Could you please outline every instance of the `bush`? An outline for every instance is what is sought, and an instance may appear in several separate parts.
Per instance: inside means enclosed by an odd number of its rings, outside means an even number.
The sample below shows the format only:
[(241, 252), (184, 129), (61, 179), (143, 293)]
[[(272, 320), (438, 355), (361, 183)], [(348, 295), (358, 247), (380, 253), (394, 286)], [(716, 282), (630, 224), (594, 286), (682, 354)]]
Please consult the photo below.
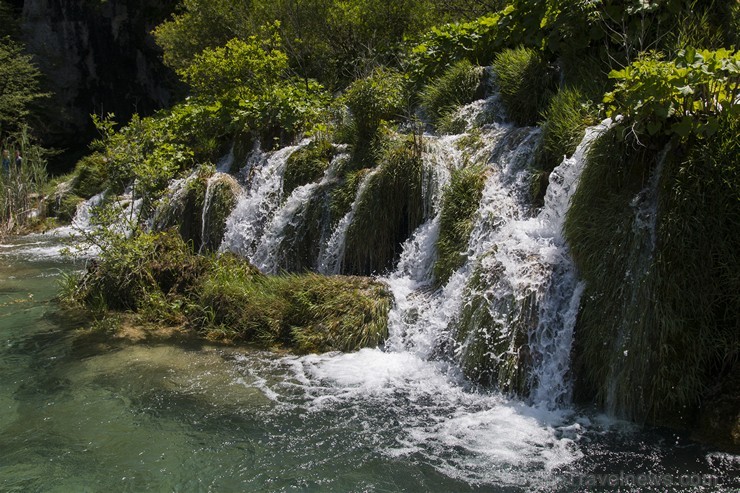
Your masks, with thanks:
[(234, 124), (242, 130), (250, 132), (260, 139), (265, 148), (271, 148), (276, 144), (288, 144), (303, 132), (310, 131), (323, 120), (330, 98), (322, 86), (314, 81), (306, 81), (295, 79), (289, 79), (276, 82), (259, 93), (247, 98), (240, 99), (237, 105)]
[(378, 68), (367, 77), (356, 81), (350, 85), (345, 94), (344, 99), (352, 114), (356, 127), (357, 137), (360, 142), (367, 143), (374, 137), (382, 122), (398, 120), (405, 113), (407, 100), (406, 91), (406, 81), (400, 72), (385, 68)]
[(647, 54), (621, 70), (611, 72), (610, 77), (618, 80), (614, 90), (604, 96), (608, 116), (623, 115), (637, 134), (654, 135), (658, 134), (675, 135), (684, 139), (691, 134), (707, 137), (718, 131), (720, 113), (737, 115), (740, 111), (737, 101), (740, 94), (740, 53), (724, 49), (714, 51), (687, 49), (680, 52), (675, 60), (665, 62), (659, 55)]
[(76, 164), (74, 174), (75, 174), (74, 181), (73, 193), (81, 197), (88, 199), (104, 190), (107, 186), (107, 164), (104, 156), (98, 153), (95, 153), (83, 158)]
[(450, 182), (444, 191), (442, 200), (440, 226), (440, 232), (437, 244), (438, 257), (434, 267), (435, 279), (439, 285), (445, 284), (453, 272), (464, 264), (466, 258), (467, 244), (472, 230), (474, 215), (477, 210), (481, 199), (486, 178), (485, 168), (476, 166), (453, 171)]
[(157, 232), (159, 233), (138, 234), (131, 238), (113, 233), (106, 233), (100, 258), (92, 263), (87, 272), (80, 280), (74, 297), (84, 305), (114, 310), (138, 310), (144, 308), (153, 296), (185, 293), (193, 284), (203, 267), (201, 259), (192, 255), (192, 251), (178, 235), (171, 232)]
[(468, 60), (462, 60), (451, 67), (441, 76), (427, 85), (421, 94), (421, 105), (425, 112), (435, 123), (458, 107), (471, 102), (482, 97), (485, 91), (484, 84), (485, 68), (473, 66)]
[(502, 14), (498, 13), (484, 16), (469, 22), (447, 24), (433, 28), (421, 38), (419, 42), (412, 47), (406, 57), (406, 62), (413, 81), (418, 85), (422, 85), (433, 78), (442, 74), (460, 60), (467, 60), (473, 64), (486, 65), (490, 60), (490, 53), (500, 48), (504, 41), (499, 28)]
[(520, 47), (520, 48), (504, 50), (497, 55), (492, 64), (500, 94), (510, 120), (520, 126), (534, 125), (538, 122), (553, 92), (555, 80), (551, 69), (539, 53), (532, 49)]

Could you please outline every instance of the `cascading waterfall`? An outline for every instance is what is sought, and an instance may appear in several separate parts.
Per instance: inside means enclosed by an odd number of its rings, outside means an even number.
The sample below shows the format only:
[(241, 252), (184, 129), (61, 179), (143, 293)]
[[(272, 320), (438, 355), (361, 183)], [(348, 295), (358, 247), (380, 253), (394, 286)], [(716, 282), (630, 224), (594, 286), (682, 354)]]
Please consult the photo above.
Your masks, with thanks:
[(85, 231), (90, 229), (95, 207), (98, 207), (104, 200), (106, 192), (104, 191), (79, 204), (76, 209), (75, 215), (71, 224), (74, 229)]
[[(491, 169), (468, 245), (467, 260), (442, 289), (433, 293), (425, 293), (424, 288), (430, 284), (430, 269), (416, 266), (433, 263), (435, 237), (438, 233), (438, 217), (423, 225), (404, 247), (404, 253), (395, 272), (387, 279), (397, 300), (390, 316), (391, 332), (387, 346), (391, 350), (410, 350), (425, 358), (431, 357), (456, 336), (454, 326), (459, 323), (462, 309), (472, 303), (474, 296), (482, 296), (491, 325), (472, 327), (467, 337), (454, 343), (454, 357), (464, 365), (474, 339), (503, 339), (505, 351), (517, 351), (513, 326), (522, 321), (528, 324), (526, 335), (531, 364), (529, 388), (532, 403), (553, 407), (567, 398), (569, 392), (568, 373), (573, 330), (582, 288), (578, 282), (562, 234), (564, 217), (584, 163), (584, 155), (591, 142), (607, 128), (609, 123), (589, 129), (573, 157), (564, 161), (553, 173), (543, 209), (534, 217), (530, 217), (525, 194), (529, 175), (527, 165), (536, 147), (539, 131), (535, 129), (510, 130), (505, 127), (496, 127), (486, 135), (486, 151), (492, 154)], [(491, 362), (502, 361), (506, 354), (489, 355)], [(535, 306), (525, 314), (527, 302)]]
[(344, 250), (348, 229), (351, 224), (361, 199), (368, 185), (379, 169), (376, 168), (365, 175), (362, 179), (357, 191), (349, 212), (340, 220), (322, 251), (319, 261), (319, 273), (327, 275), (336, 275), (340, 273), (344, 255)]
[[(609, 126), (609, 121), (589, 129), (574, 155), (553, 171), (543, 209), (534, 215), (529, 200), (530, 166), (542, 132), (537, 128), (518, 128), (502, 123), (487, 124), (475, 132), (440, 137), (423, 136), (423, 193), (425, 222), (406, 241), (394, 272), (385, 279), (395, 296), (395, 305), (389, 316), (389, 337), (385, 348), (390, 351), (410, 351), (424, 360), (443, 356), (454, 359), (473, 376), (497, 385), (502, 389), (529, 395), (532, 402), (550, 409), (567, 400), (570, 390), (568, 371), (573, 329), (583, 287), (578, 281), (562, 232), (563, 222), (591, 142)], [(335, 179), (336, 161), (347, 157), (335, 158), (320, 181), (297, 187), (285, 201), (282, 196), (282, 178), (289, 155), (308, 142), (267, 154), (256, 149), (242, 172), (247, 186), (229, 219), (220, 251), (232, 251), (246, 257), (267, 274), (285, 268), (286, 239), (303, 223), (310, 203)], [(433, 271), (440, 228), (441, 189), (448, 183), (451, 171), (472, 163), (485, 165), (487, 178), (465, 253), (466, 261), (441, 288), (434, 288)], [(362, 178), (351, 207), (326, 237), (322, 236), (315, 267), (320, 273), (332, 275), (341, 273), (347, 233), (364, 194), (379, 168), (374, 168)], [(481, 113), (496, 114), (496, 97), (465, 107), (466, 120), (475, 121)], [(471, 147), (468, 141), (474, 137), (477, 142)]]
[[(400, 260), (398, 270), (389, 277), (388, 282), (396, 298), (396, 305), (391, 314), (391, 332), (387, 347), (392, 350), (411, 350), (425, 359), (433, 357), (451, 338), (451, 327), (463, 304), (463, 294), (479, 257), (491, 248), (494, 233), (505, 218), (514, 218), (526, 212), (524, 203), (510, 187), (514, 183), (523, 183), (526, 166), (540, 134), (539, 129), (516, 129), (497, 125), (482, 132), (483, 147), (478, 153), (486, 156), (491, 172), (486, 184), (467, 249), (467, 261), (450, 279), (442, 289), (430, 294), (422, 293), (432, 280), (428, 278), (413, 278), (408, 275), (410, 260), (405, 256)], [(435, 242), (423, 237), (421, 233), (429, 235), (435, 233), (434, 228), (423, 226), (404, 249), (404, 254), (415, 254), (412, 243), (423, 244), (428, 247), (422, 254), (428, 263), (435, 254)], [(450, 144), (455, 145), (455, 141), (451, 139)]]
[(216, 171), (220, 173), (228, 173), (231, 169), (235, 159), (235, 146), (233, 143), (228, 153), (222, 157), (219, 161), (216, 166)]
[(336, 170), (348, 157), (346, 153), (341, 153), (333, 158), (320, 181), (300, 186), (293, 190), (290, 196), (275, 214), (266, 228), (255, 252), (251, 259), (253, 264), (266, 273), (276, 273), (280, 267), (281, 247), (286, 236), (285, 232), (287, 227), (297, 228), (304, 219), (309, 204), (316, 193), (324, 188), (336, 179)]
[(282, 202), (282, 180), (288, 158), (297, 150), (307, 145), (310, 141), (306, 140), (295, 146), (288, 146), (272, 153), (264, 153), (258, 149), (254, 151), (241, 173), (246, 183), (246, 188), (239, 200), (236, 207), (227, 220), (226, 231), (220, 250), (225, 251), (230, 251), (251, 259), (254, 255), (265, 227)]

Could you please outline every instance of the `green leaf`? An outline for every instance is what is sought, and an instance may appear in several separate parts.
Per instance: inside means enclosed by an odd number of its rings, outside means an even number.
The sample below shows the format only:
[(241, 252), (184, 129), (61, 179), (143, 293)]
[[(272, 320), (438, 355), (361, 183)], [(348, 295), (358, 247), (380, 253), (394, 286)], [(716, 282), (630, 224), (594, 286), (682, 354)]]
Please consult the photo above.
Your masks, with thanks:
[(684, 117), (681, 121), (673, 124), (671, 130), (682, 138), (685, 138), (689, 136), (692, 130), (693, 126), (693, 120), (689, 117)]

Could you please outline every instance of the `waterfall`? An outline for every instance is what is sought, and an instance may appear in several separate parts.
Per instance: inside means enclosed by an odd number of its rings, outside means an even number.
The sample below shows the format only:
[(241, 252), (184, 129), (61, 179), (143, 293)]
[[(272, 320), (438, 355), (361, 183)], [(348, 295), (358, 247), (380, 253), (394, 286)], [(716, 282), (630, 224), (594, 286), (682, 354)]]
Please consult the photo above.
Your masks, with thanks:
[(588, 129), (572, 157), (563, 161), (551, 174), (544, 207), (535, 220), (537, 224), (537, 246), (543, 254), (544, 259), (551, 266), (549, 278), (544, 280), (541, 296), (538, 325), (529, 335), (529, 345), (535, 361), (532, 372), (535, 385), (532, 397), (534, 403), (552, 407), (570, 399), (571, 383), (568, 373), (570, 369), (570, 357), (577, 314), (584, 285), (579, 281), (563, 235), (565, 217), (586, 161), (586, 154), (592, 143), (611, 126), (611, 120), (606, 120), (599, 125)]
[(281, 247), (286, 236), (286, 228), (290, 226), (297, 228), (304, 221), (308, 206), (314, 195), (335, 180), (336, 170), (341, 163), (345, 162), (348, 157), (347, 153), (339, 153), (331, 162), (320, 181), (296, 187), (286, 201), (275, 214), (265, 231), (252, 258), (252, 263), (265, 273), (276, 273), (280, 266)]
[(248, 160), (247, 164), (240, 173), (246, 182), (246, 189), (242, 194), (235, 208), (227, 220), (226, 231), (220, 250), (233, 252), (248, 258), (253, 258), (265, 227), (282, 202), (282, 178), (288, 158), (297, 150), (307, 145), (310, 141), (306, 140), (295, 146), (288, 146), (272, 153), (264, 153), (258, 149), (254, 151)]
[(104, 191), (77, 205), (76, 212), (71, 224), (74, 229), (84, 231), (91, 229), (91, 219), (93, 218), (94, 208), (99, 206), (105, 198), (106, 192)]
[[(614, 349), (609, 359), (604, 400), (605, 409), (609, 415), (623, 417), (629, 416), (628, 407), (623, 401), (623, 396), (630, 394), (620, 387), (632, 385), (632, 380), (626, 369), (629, 365), (628, 360), (633, 361), (632, 365), (638, 373), (642, 370), (648, 371), (647, 361), (639, 361), (635, 363), (635, 356), (630, 354), (630, 350), (640, 346), (646, 347), (651, 343), (640, 338), (634, 329), (637, 319), (643, 319), (648, 316), (648, 311), (654, 304), (649, 300), (650, 284), (653, 280), (657, 234), (659, 187), (665, 161), (671, 146), (667, 145), (661, 152), (647, 184), (630, 202), (633, 217), (630, 241), (625, 247), (628, 253), (623, 282), (629, 296), (626, 300), (617, 330)], [(647, 308), (646, 304), (653, 305)]]
[(379, 168), (375, 168), (363, 177), (357, 191), (349, 212), (340, 220), (322, 251), (319, 263), (318, 271), (323, 274), (330, 275), (335, 275), (340, 273), (344, 255), (346, 238), (349, 227), (351, 224), (361, 199), (368, 185)]
[[(411, 350), (425, 359), (435, 356), (443, 346), (452, 340), (451, 327), (463, 304), (463, 294), (479, 257), (493, 246), (495, 232), (503, 220), (519, 217), (527, 211), (515, 183), (523, 186), (526, 167), (540, 135), (539, 129), (514, 129), (510, 127), (497, 125), (482, 132), (483, 147), (476, 153), (486, 156), (491, 172), (486, 184), (467, 248), (467, 261), (450, 279), (443, 288), (432, 293), (428, 292), (430, 278), (415, 278), (408, 275), (409, 257), (402, 257), (397, 269), (387, 280), (396, 298), (396, 304), (390, 316), (391, 331), (387, 347), (394, 351)], [(423, 227), (405, 246), (404, 254), (415, 252), (414, 243), (427, 246), (421, 255), (431, 264), (436, 253), (434, 242), (424, 236), (436, 234), (435, 227)], [(445, 144), (456, 145), (457, 139), (450, 139)]]
[[(505, 371), (529, 361), (529, 379), (526, 383), (532, 402), (550, 408), (567, 399), (570, 390), (568, 372), (573, 329), (583, 286), (579, 283), (562, 234), (564, 217), (584, 163), (584, 155), (592, 141), (608, 127), (609, 121), (601, 125), (589, 129), (573, 157), (564, 161), (553, 173), (543, 209), (535, 216), (531, 215), (526, 194), (530, 175), (527, 167), (536, 147), (540, 133), (538, 129), (514, 129), (504, 126), (494, 126), (482, 134), (484, 144), (480, 152), (489, 154), (489, 173), (467, 248), (467, 260), (440, 289), (434, 290), (431, 283), (431, 267), (434, 261), (436, 236), (440, 233), (438, 215), (420, 227), (406, 243), (395, 272), (386, 279), (394, 294), (396, 302), (389, 319), (390, 333), (386, 348), (392, 351), (412, 351), (426, 360), (446, 352), (464, 367), (466, 360), (478, 356), (473, 350), (483, 344), (486, 352), (484, 364), (503, 365)], [(474, 321), (486, 320), (487, 324), (461, 329), (461, 313), (477, 301), (481, 299), (485, 317), (473, 317)], [(519, 355), (522, 336), (529, 354)], [(495, 355), (491, 348), (499, 348), (501, 352)], [(449, 139), (446, 144), (454, 144), (457, 139)], [(507, 358), (514, 363), (506, 367)]]
[[(582, 171), (588, 146), (611, 125), (609, 120), (589, 129), (572, 157), (563, 161), (552, 173), (542, 210), (532, 210), (529, 188), (532, 177), (530, 167), (542, 133), (535, 127), (518, 128), (504, 123), (491, 123), (459, 135), (436, 136), (424, 135), (422, 141), (422, 190), (424, 221), (405, 242), (394, 271), (384, 278), (396, 299), (390, 315), (386, 351), (409, 352), (422, 359), (451, 359), (473, 379), (498, 386), (502, 391), (528, 395), (533, 404), (550, 409), (570, 400), (570, 355), (574, 327), (584, 286), (579, 281), (562, 232), (565, 215)], [(310, 241), (315, 257), (297, 263), (328, 275), (341, 274), (347, 236), (360, 204), (381, 166), (364, 173), (350, 207), (329, 234), (327, 216), (320, 213), (327, 208), (327, 190), (336, 185), (337, 172), (348, 154), (342, 153), (332, 161), (320, 181), (296, 187), (288, 198), (283, 198), (282, 181), (288, 159), (295, 151), (306, 145), (307, 141), (269, 154), (255, 149), (241, 173), (246, 187), (227, 221), (226, 234), (219, 250), (240, 253), (267, 274), (290, 268), (290, 255), (295, 255), (305, 228), (314, 228)], [(442, 192), (453, 171), (472, 165), (485, 167), (485, 182), (467, 245), (463, 249), (464, 263), (439, 287), (433, 278), (441, 220)], [(483, 113), (497, 115), (498, 101), (495, 97), (462, 108), (461, 113), (467, 121), (478, 121)]]
[(230, 148), (229, 153), (222, 157), (218, 162), (216, 166), (216, 171), (220, 173), (227, 173), (230, 171), (235, 159), (235, 146), (233, 143)]

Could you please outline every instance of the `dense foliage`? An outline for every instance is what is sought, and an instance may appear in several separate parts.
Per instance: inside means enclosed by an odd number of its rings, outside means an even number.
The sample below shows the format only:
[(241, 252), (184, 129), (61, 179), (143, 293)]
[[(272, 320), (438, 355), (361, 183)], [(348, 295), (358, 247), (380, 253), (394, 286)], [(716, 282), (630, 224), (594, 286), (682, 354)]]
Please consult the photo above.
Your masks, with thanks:
[(4, 2), (0, 2), (0, 152), (2, 156), (2, 165), (0, 179), (0, 237), (15, 230), (21, 230), (38, 221), (38, 211), (47, 180), (46, 163), (48, 152), (38, 144), (33, 127), (35, 105), (48, 96), (41, 89), (41, 75), (31, 56), (25, 52), (25, 47), (19, 40), (19, 31), (12, 9)]
[(113, 237), (96, 262), (84, 275), (67, 283), (63, 296), (68, 300), (96, 310), (133, 311), (145, 322), (182, 325), (214, 340), (248, 343), (267, 348), (280, 347), (302, 353), (337, 350), (350, 351), (369, 346), (377, 346), (387, 335), (387, 312), (390, 306), (390, 295), (383, 285), (368, 279), (344, 277), (324, 277), (310, 274), (267, 277), (246, 262), (231, 255), (197, 255), (179, 235), (171, 232), (141, 234), (132, 239), (121, 236)]

